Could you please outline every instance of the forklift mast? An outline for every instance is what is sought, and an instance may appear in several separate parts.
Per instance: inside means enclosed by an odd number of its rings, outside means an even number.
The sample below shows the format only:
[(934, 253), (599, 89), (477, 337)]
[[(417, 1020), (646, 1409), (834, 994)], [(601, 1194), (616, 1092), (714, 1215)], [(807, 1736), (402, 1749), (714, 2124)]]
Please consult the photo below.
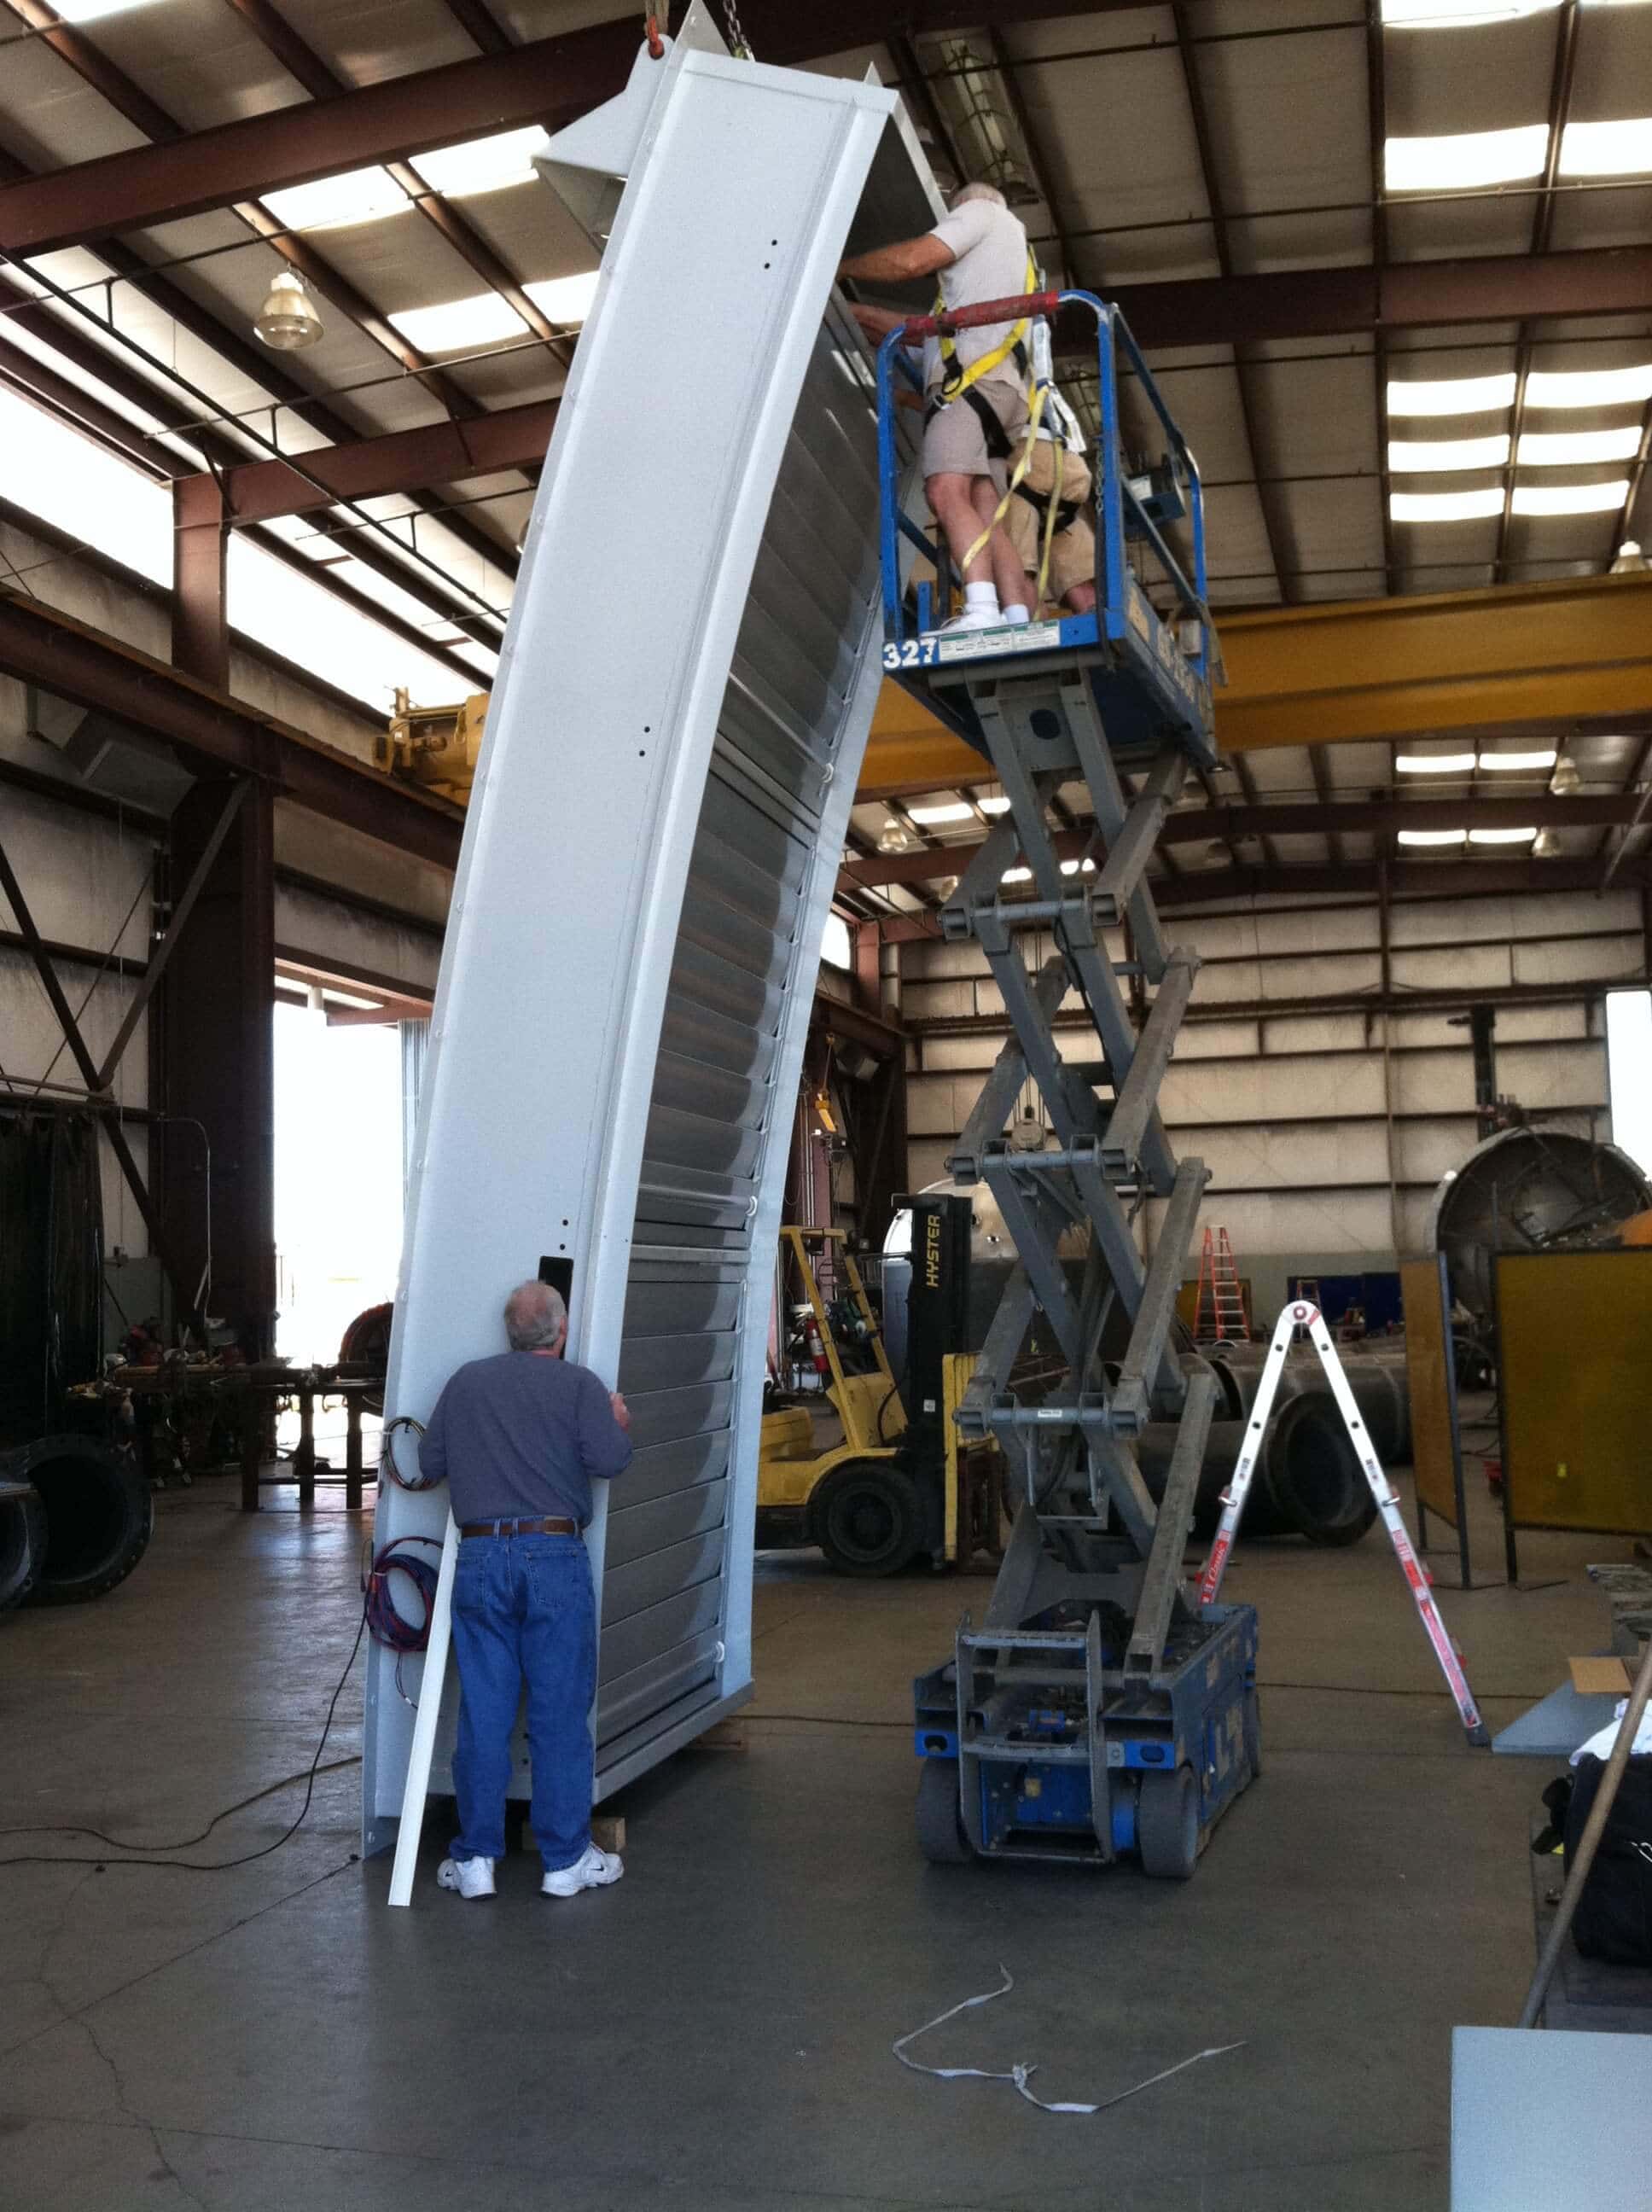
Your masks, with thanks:
[(907, 1354), (903, 1391), (908, 1410), (908, 1435), (912, 1445), (932, 1465), (944, 1459), (948, 1419), (944, 1363), (949, 1357), (967, 1352), (970, 1255), (974, 1205), (968, 1196), (928, 1193), (896, 1199), (896, 1209), (910, 1208), (912, 1216), (911, 1277), (908, 1297)]

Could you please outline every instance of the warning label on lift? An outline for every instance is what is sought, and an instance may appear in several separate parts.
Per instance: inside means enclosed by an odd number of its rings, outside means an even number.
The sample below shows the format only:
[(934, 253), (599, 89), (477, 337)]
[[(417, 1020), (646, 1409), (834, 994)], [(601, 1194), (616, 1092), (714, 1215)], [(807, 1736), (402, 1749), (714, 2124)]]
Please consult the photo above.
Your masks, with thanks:
[(1057, 648), (1060, 642), (1060, 623), (1057, 619), (950, 635), (932, 633), (920, 638), (886, 643), (883, 650), (884, 666), (890, 671), (983, 659)]

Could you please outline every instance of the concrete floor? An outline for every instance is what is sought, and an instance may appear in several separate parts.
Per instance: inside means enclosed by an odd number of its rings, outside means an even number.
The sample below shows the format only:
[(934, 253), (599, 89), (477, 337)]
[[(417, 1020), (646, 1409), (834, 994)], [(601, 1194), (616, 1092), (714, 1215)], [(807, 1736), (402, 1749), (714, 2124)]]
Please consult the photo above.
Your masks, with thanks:
[[(540, 1899), (528, 1862), (507, 1862), (495, 1905), (465, 1906), (424, 1881), (411, 1913), (385, 1909), (387, 1863), (355, 1863), (358, 1768), (332, 1765), (306, 1828), (270, 1857), (229, 1873), (14, 1864), (0, 1892), (0, 2205), (34, 2212), (199, 2206), (242, 2212), (393, 2212), (437, 2203), (477, 2212), (876, 2209), (1312, 2212), (1447, 2204), (1450, 2027), (1512, 2021), (1532, 1965), (1526, 1814), (1549, 1769), (1469, 1751), (1380, 1531), (1348, 1553), (1242, 1544), (1228, 1588), (1260, 1609), (1266, 1774), (1220, 1827), (1191, 1886), (1155, 1885), (1128, 1871), (925, 1867), (913, 1844), (908, 1678), (944, 1653), (962, 1607), (984, 1603), (983, 1580), (844, 1583), (806, 1553), (759, 1562), (757, 1698), (746, 1753), (684, 1754), (627, 1794), (628, 1871), (618, 1889), (563, 1904)], [(356, 1625), (359, 1524), (330, 1492), (307, 1519), (281, 1492), (256, 1521), (219, 1482), (161, 1497), (154, 1547), (132, 1581), (99, 1605), (0, 1620), (0, 1802), (6, 1822), (83, 1820), (130, 1838), (188, 1837), (218, 1808), (304, 1769)], [(1521, 1589), (1443, 1596), (1493, 1729), (1554, 1686), (1568, 1655), (1603, 1644), (1606, 1607), (1582, 1575), (1585, 1559), (1628, 1555), (1621, 1540), (1525, 1538)], [(920, 2079), (893, 2062), (891, 2039), (998, 1978), (1001, 1961), (1016, 1991), (932, 2038), (932, 2063), (1038, 2063), (1043, 2094), (1093, 2100), (1214, 2044), (1246, 2045), (1096, 2119), (1046, 2117), (999, 2084)], [(298, 1808), (291, 1789), (247, 1807), (187, 1856), (224, 1858), (272, 1841)], [(359, 1747), (359, 1665), (326, 1759), (349, 1762)], [(83, 1838), (11, 1834), (0, 1851), (89, 1851)], [(1480, 1500), (1477, 1568), (1500, 1574), (1501, 1547)]]

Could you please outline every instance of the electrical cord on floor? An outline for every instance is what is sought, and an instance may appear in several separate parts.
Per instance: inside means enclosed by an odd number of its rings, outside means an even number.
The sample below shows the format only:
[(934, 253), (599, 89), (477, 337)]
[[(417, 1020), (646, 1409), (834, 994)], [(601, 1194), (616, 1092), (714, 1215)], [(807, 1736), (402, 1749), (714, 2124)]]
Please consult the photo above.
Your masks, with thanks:
[[(147, 1856), (114, 1856), (80, 1854), (15, 1854), (0, 1859), (0, 1868), (21, 1864), (93, 1866), (100, 1871), (111, 1865), (168, 1868), (179, 1870), (207, 1872), (232, 1870), (269, 1856), (286, 1844), (303, 1824), (309, 1813), (321, 1759), (331, 1727), (337, 1706), (368, 1627), (366, 1601), (348, 1660), (331, 1695), (321, 1735), (307, 1774), (304, 1801), (297, 1816), (282, 1835), (268, 1844), (227, 1861), (206, 1863)], [(99, 1836), (101, 1831), (68, 1824), (54, 1824), (32, 1832), (70, 1832)], [(176, 1844), (149, 1847), (124, 1843), (119, 1849), (135, 1853), (176, 1848)], [(197, 1840), (202, 1839), (223, 1819), (240, 1807), (231, 1807), (215, 1817)], [(22, 1829), (10, 1828), (0, 1832), (25, 1832)]]
[[(94, 1866), (100, 1871), (110, 1865), (150, 1866), (203, 1872), (231, 1870), (270, 1856), (290, 1840), (307, 1818), (338, 1702), (367, 1633), (400, 1656), (426, 1649), (438, 1573), (435, 1564), (402, 1547), (423, 1543), (440, 1548), (439, 1539), (404, 1536), (383, 1547), (361, 1574), (362, 1608), (350, 1653), (331, 1697), (323, 1728), (305, 1779), (305, 1797), (298, 1815), (277, 1838), (259, 1849), (222, 1862), (201, 1863), (151, 1855), (194, 1847), (204, 1840), (225, 1819), (301, 1778), (292, 1776), (221, 1810), (195, 1837), (149, 1845), (115, 1838), (86, 1824), (21, 1824), (0, 1827), (0, 1835), (58, 1832), (93, 1837), (130, 1856), (115, 1856), (80, 1854), (17, 1854), (0, 1858), (0, 1868), (20, 1864)], [(424, 1607), (422, 1620), (412, 1622), (397, 1610), (389, 1595), (389, 1576), (399, 1571), (411, 1582)], [(325, 1771), (331, 1772), (361, 1762), (355, 1757), (332, 1763)]]

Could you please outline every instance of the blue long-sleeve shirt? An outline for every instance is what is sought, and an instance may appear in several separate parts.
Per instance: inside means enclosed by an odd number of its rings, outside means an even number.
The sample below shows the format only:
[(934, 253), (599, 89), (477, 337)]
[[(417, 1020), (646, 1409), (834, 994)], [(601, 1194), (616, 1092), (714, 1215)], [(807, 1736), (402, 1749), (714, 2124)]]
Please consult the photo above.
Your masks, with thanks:
[(592, 1480), (616, 1477), (631, 1462), (632, 1445), (613, 1415), (607, 1389), (593, 1372), (562, 1358), (536, 1352), (511, 1352), (465, 1364), (455, 1371), (440, 1395), (420, 1446), (421, 1469), (431, 1481), (447, 1480), (453, 1518), (459, 1522), (513, 1517), (572, 1516), (582, 1528), (592, 1516)]

